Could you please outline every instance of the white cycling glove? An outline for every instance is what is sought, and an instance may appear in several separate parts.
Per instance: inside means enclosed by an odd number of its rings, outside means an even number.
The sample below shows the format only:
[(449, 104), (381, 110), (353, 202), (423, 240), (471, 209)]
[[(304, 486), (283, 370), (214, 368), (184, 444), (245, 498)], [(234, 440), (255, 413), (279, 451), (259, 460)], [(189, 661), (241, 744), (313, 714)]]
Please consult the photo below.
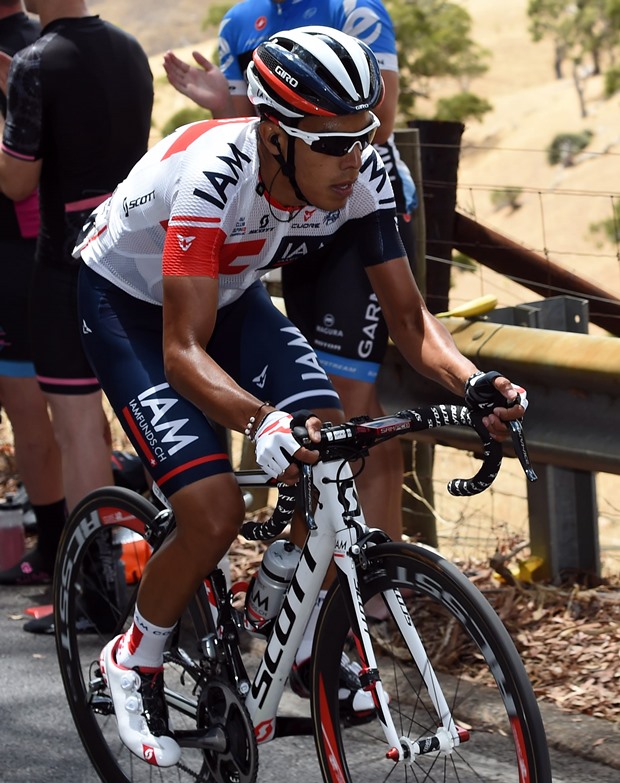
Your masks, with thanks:
[(527, 396), (527, 392), (524, 388), (513, 383), (512, 386), (517, 392), (520, 396), (520, 404), (526, 411), (529, 403)]
[(256, 458), (259, 465), (269, 476), (276, 478), (288, 468), (292, 459), (292, 455), (301, 447), (292, 434), (291, 427), (292, 415), (280, 411), (271, 411), (260, 424), (255, 436)]

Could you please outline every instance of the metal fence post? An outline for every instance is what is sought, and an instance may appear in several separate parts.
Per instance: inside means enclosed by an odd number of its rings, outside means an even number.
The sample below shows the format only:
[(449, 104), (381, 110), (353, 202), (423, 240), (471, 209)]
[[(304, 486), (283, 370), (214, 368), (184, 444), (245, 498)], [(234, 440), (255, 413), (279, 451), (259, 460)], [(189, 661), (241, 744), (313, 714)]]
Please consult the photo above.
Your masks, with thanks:
[[(538, 476), (538, 481), (528, 485), (528, 502), (530, 537), (532, 554), (542, 557), (543, 563), (536, 573), (536, 578), (551, 580), (557, 583), (569, 581), (587, 584), (600, 579), (600, 555), (595, 474), (591, 472), (564, 468), (552, 465), (535, 463), (533, 466)], [(486, 319), (496, 323), (503, 323), (587, 334), (588, 330), (588, 302), (582, 299), (562, 296), (493, 311)]]
[[(404, 465), (403, 489), (401, 503), (403, 518), (403, 529), (406, 534), (413, 536), (432, 546), (438, 546), (436, 525), (432, 509), (434, 505), (434, 494), (432, 480), (434, 457), (434, 448), (432, 444), (417, 442), (404, 438), (400, 440)], [(395, 129), (395, 138), (399, 153), (411, 172), (417, 189), (418, 205), (412, 216), (414, 229), (415, 247), (408, 247), (404, 237), (407, 252), (415, 279), (422, 294), (426, 295), (426, 240), (424, 186), (418, 129)], [(423, 500), (418, 500), (416, 496), (420, 496)]]

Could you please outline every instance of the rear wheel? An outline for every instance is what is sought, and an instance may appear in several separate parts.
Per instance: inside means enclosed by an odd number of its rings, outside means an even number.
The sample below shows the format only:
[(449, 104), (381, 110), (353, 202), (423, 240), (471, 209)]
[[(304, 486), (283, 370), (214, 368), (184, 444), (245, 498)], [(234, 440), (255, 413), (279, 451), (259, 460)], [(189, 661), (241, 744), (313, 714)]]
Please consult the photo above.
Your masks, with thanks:
[[(146, 499), (132, 491), (117, 487), (109, 487), (94, 491), (76, 507), (67, 525), (59, 551), (54, 589), (55, 622), (57, 651), (64, 687), (79, 736), (100, 778), (107, 783), (159, 781), (212, 781), (203, 750), (184, 747), (180, 762), (172, 768), (156, 768), (135, 757), (120, 741), (111, 700), (99, 668), (99, 656), (103, 647), (110, 639), (126, 630), (132, 621), (135, 597), (143, 569), (151, 552), (151, 544), (158, 533), (158, 510)], [(195, 688), (196, 680), (203, 674), (196, 659), (199, 653), (198, 639), (205, 635), (205, 629), (196, 629), (184, 618), (167, 651), (164, 673), (171, 728), (175, 731), (194, 731), (201, 722)]]
[(404, 591), (409, 612), (438, 679), (453, 718), (466, 740), (447, 753), (433, 752), (418, 755), (414, 742), (434, 736), (441, 722), (424, 681), (393, 619), (370, 625), (381, 678), (390, 699), (389, 708), (402, 745), (411, 754), (407, 760), (394, 761), (386, 756), (389, 749), (378, 717), (360, 726), (342, 726), (338, 716), (338, 665), (343, 651), (352, 659), (359, 661), (341, 618), (347, 615), (342, 590), (336, 584), (329, 593), (318, 621), (313, 659), (321, 663), (313, 669), (313, 717), (316, 746), (325, 782), (374, 783), (404, 781), (459, 783), (551, 783), (550, 763), (541, 716), (528, 678), (511, 638), (485, 598), (456, 568), (432, 551), (415, 545), (384, 544), (368, 549), (368, 568), (357, 569), (363, 601), (396, 586)]

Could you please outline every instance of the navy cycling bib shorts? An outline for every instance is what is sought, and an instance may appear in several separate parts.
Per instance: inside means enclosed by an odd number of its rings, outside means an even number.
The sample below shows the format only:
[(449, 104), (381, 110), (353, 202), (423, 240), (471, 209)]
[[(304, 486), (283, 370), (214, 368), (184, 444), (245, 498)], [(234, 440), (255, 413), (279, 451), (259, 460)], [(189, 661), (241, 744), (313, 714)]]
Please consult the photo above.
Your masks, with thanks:
[[(164, 371), (162, 348), (162, 307), (130, 296), (83, 264), (80, 273), (80, 314), (84, 347), (114, 410), (131, 442), (155, 481), (167, 496), (200, 479), (232, 470), (228, 456), (223, 448), (217, 431), (202, 412), (168, 385)], [(275, 308), (261, 282), (257, 281), (232, 303), (220, 309), (207, 352), (240, 386), (282, 410), (341, 408), (338, 397), (308, 342), (291, 322)]]

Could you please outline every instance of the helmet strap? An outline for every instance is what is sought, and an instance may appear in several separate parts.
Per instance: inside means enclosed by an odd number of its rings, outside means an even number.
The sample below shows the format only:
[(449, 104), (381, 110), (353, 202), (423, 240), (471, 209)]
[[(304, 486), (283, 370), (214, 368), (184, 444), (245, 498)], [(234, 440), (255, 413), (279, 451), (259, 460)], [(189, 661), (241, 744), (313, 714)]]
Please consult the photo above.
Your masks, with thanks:
[(295, 138), (289, 137), (287, 148), (287, 158), (285, 160), (281, 152), (273, 155), (274, 158), (279, 165), (282, 172), (289, 181), (297, 198), (306, 204), (310, 203), (299, 187), (295, 175), (295, 156), (294, 152), (295, 146)]

